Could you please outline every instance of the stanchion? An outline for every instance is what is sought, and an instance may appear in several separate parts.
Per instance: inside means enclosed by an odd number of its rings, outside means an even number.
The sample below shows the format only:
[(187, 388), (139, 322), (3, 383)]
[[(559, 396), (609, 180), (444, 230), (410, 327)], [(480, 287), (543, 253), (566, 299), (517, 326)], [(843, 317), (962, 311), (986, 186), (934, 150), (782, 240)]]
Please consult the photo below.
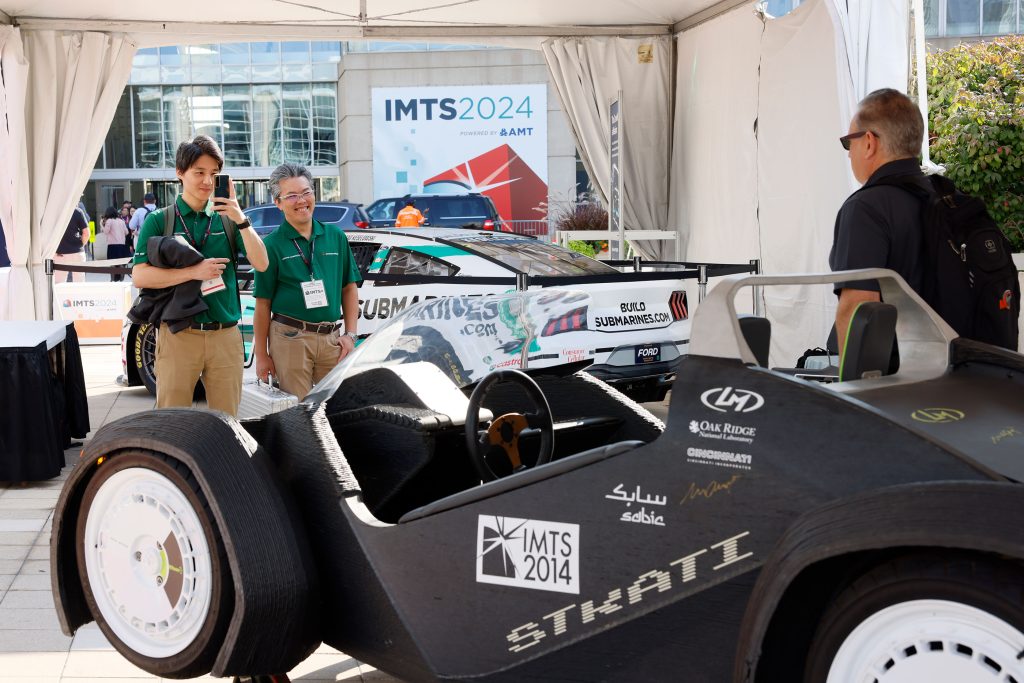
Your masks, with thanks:
[[(762, 286), (752, 286), (753, 308), (752, 308), (754, 316), (764, 317), (762, 295)], [(760, 259), (750, 259), (750, 263), (752, 271), (755, 275), (760, 274)]]
[(527, 291), (529, 286), (529, 275), (525, 273), (516, 273), (516, 287), (517, 291)]
[(698, 266), (698, 303), (702, 302), (706, 295), (708, 279), (708, 267), (705, 263)]
[(54, 271), (52, 259), (44, 259), (44, 272), (46, 276), (48, 292), (48, 300), (49, 304), (48, 309), (48, 319), (52, 321), (53, 319), (54, 301), (54, 288), (53, 277)]
[(636, 254), (633, 258), (633, 268), (635, 272), (642, 272), (642, 257)]

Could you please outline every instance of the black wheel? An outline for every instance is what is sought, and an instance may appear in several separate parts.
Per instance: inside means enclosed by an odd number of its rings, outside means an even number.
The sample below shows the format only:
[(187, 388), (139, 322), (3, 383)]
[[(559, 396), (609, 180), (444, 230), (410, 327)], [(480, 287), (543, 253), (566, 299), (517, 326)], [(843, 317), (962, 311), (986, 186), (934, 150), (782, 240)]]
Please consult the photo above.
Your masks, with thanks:
[[(135, 338), (134, 360), (139, 376), (146, 387), (152, 395), (156, 396), (156, 382), (155, 359), (156, 353), (157, 327), (149, 323), (144, 323), (139, 326)], [(198, 400), (205, 398), (205, 388), (200, 380), (195, 387), (193, 399)]]
[(178, 678), (196, 677), (210, 672), (227, 628), (233, 605), (233, 584), (220, 533), (216, 531), (210, 509), (193, 474), (182, 464), (165, 456), (147, 451), (133, 451), (114, 456), (101, 465), (85, 489), (76, 529), (76, 550), (80, 577), (90, 612), (111, 644), (132, 663), (154, 675)]
[(135, 337), (133, 358), (140, 379), (152, 395), (156, 395), (156, 386), (155, 363), (157, 327), (149, 323), (144, 323), (138, 327)]
[[(500, 370), (487, 375), (475, 388), (469, 400), (465, 430), (467, 446), (479, 475), (483, 481), (494, 481), (498, 476), (487, 461), (487, 453), (493, 447), (501, 448), (508, 459), (513, 473), (526, 469), (519, 453), (519, 439), (527, 430), (535, 430), (540, 432), (540, 451), (535, 464), (540, 465), (550, 461), (554, 451), (553, 420), (551, 411), (545, 396), (533, 379), (519, 370)], [(534, 406), (534, 413), (508, 413), (493, 420), (486, 430), (477, 431), (480, 410), (487, 394), (496, 384), (508, 382), (521, 386)]]
[(804, 683), (1021, 683), (1024, 679), (1024, 577), (1021, 566), (971, 556), (916, 555), (878, 567), (858, 579), (838, 596), (819, 624), (811, 646)]

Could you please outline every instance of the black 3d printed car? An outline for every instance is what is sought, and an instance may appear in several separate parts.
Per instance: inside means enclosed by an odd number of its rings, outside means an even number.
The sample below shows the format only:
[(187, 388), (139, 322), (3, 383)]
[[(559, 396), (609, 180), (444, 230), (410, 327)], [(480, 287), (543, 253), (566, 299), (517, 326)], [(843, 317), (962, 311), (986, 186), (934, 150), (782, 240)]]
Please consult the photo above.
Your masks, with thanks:
[[(59, 618), (67, 634), (94, 619), (125, 658), (165, 678), (286, 672), (323, 642), (407, 680), (565, 681), (648, 680), (783, 682), (1024, 681), (1024, 401), (1022, 356), (959, 338), (890, 271), (861, 271), (853, 276), (731, 277), (696, 309), (690, 355), (681, 362), (666, 424), (572, 364), (525, 373), (488, 369), (488, 346), (514, 337), (527, 347), (539, 321), (574, 306), (576, 292), (554, 290), (426, 301), (388, 322), (295, 408), (242, 424), (210, 411), (160, 410), (125, 418), (98, 431), (63, 489), (52, 530), (52, 574)], [(841, 382), (759, 366), (732, 305), (739, 286), (841, 281), (879, 277), (887, 315), (871, 316), (858, 339), (850, 338)], [(495, 323), (497, 339), (461, 334), (469, 321)], [(893, 333), (898, 340), (901, 368), (886, 375)]]

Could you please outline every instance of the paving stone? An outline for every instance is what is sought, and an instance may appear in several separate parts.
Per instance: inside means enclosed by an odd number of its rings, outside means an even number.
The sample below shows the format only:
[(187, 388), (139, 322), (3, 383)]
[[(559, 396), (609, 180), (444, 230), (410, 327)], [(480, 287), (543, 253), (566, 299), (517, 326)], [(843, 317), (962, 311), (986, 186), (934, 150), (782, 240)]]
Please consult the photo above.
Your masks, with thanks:
[(51, 590), (52, 586), (49, 575), (41, 575), (17, 575), (10, 587), (10, 590)]
[(55, 609), (55, 605), (52, 592), (49, 590), (26, 590), (24, 591), (12, 590), (6, 593), (0, 601), (0, 611), (7, 608), (16, 608), (23, 609), (27, 608), (36, 609), (46, 608), (51, 609)]
[(26, 559), (33, 549), (33, 546), (27, 545), (0, 545), (0, 561), (9, 561), (16, 560), (20, 561)]
[(72, 651), (92, 651), (113, 652), (114, 648), (108, 641), (96, 623), (93, 622), (81, 628), (75, 633), (71, 648)]
[(2, 594), (9, 589), (17, 575), (8, 575), (0, 574), (0, 594)]
[(0, 623), (7, 629), (15, 628), (25, 630), (41, 630), (46, 631), (59, 630), (60, 626), (57, 616), (55, 607), (51, 604), (48, 608), (10, 608), (0, 605)]
[(71, 651), (69, 655), (63, 673), (64, 679), (73, 678), (84, 678), (95, 677), (98, 673), (102, 673), (103, 680), (114, 679), (136, 678), (151, 681), (158, 681), (159, 677), (151, 676), (146, 672), (132, 664), (120, 654), (115, 652)]
[(39, 517), (37, 512), (34, 518), (27, 519), (9, 518), (0, 517), (0, 538), (4, 537), (4, 532), (39, 532), (47, 520)]
[(40, 560), (49, 562), (51, 549), (50, 549), (49, 543), (43, 544), (35, 544), (30, 551), (27, 558), (29, 560)]
[(40, 535), (38, 531), (20, 531), (16, 532), (10, 531), (5, 531), (0, 528), (0, 547), (10, 545), (24, 545), (29, 546), (36, 543)]
[[(34, 509), (27, 510), (21, 509), (0, 509), (0, 525), (7, 521), (34, 521), (45, 522), (47, 515), (43, 514), (46, 510)], [(30, 530), (28, 529), (10, 529), (13, 530)]]
[(21, 568), (24, 563), (24, 559), (8, 559), (6, 560), (0, 560), (0, 574), (9, 575), (15, 575), (19, 573)]
[(295, 667), (292, 671), (288, 672), (289, 677), (294, 680), (359, 680), (361, 674), (359, 669), (360, 665), (358, 661), (345, 655), (338, 653), (336, 654), (313, 654)]
[(71, 643), (71, 638), (65, 636), (58, 629), (50, 630), (18, 630), (0, 629), (0, 652), (6, 653), (33, 652), (67, 652)]
[(48, 560), (44, 561), (40, 560), (31, 560), (25, 562), (18, 575), (49, 575), (50, 571), (50, 564)]
[(0, 511), (7, 510), (30, 510), (34, 511), (45, 510), (51, 510), (55, 508), (58, 494), (51, 499), (45, 498), (23, 498), (12, 492), (12, 494), (0, 499)]
[(28, 683), (39, 683), (40, 679), (45, 678), (57, 681), (62, 673), (68, 654), (65, 650), (60, 652), (43, 652), (21, 653), (9, 652), (0, 654), (0, 681), (24, 681)]

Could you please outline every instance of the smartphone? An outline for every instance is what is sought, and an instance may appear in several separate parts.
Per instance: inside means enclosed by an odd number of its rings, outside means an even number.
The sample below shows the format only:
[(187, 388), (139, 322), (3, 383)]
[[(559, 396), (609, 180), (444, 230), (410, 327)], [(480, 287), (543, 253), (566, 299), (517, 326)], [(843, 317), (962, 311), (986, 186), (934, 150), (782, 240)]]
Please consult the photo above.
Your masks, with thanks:
[(221, 198), (230, 198), (230, 184), (231, 182), (229, 174), (215, 174), (215, 180), (214, 197)]

